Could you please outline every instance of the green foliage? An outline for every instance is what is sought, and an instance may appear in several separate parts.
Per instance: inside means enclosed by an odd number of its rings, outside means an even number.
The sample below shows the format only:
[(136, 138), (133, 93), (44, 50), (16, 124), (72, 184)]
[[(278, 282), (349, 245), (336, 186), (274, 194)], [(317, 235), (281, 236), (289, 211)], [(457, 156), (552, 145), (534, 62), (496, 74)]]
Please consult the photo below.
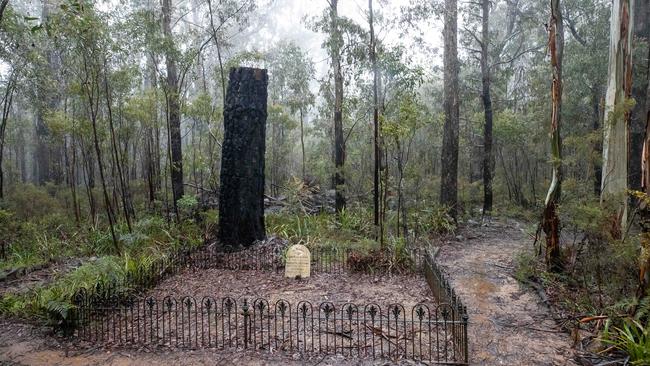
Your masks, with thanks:
[[(57, 213), (62, 215), (67, 214), (63, 206), (52, 194), (48, 193), (46, 189), (42, 189), (30, 184), (13, 187), (8, 193), (5, 202), (5, 208), (14, 214), (15, 218), (22, 221), (29, 220), (33, 220)], [(55, 187), (51, 187), (56, 195), (59, 190)]]
[(515, 269), (515, 277), (519, 282), (523, 283), (527, 283), (535, 278), (537, 271), (538, 260), (532, 253), (526, 252), (522, 252), (517, 255)]
[(370, 212), (361, 208), (354, 209), (344, 208), (338, 215), (336, 222), (338, 225), (339, 229), (352, 235), (357, 234), (364, 236), (371, 236), (373, 229), (371, 220)]
[(399, 272), (412, 269), (413, 265), (413, 261), (407, 249), (407, 241), (403, 238), (398, 238), (391, 236), (388, 241), (386, 249), (372, 248), (365, 252), (360, 250), (356, 250), (350, 254), (348, 263), (353, 270), (365, 272), (374, 272), (378, 271), (387, 272)]
[(185, 194), (177, 202), (178, 207), (182, 215), (186, 217), (188, 216), (196, 210), (198, 206), (198, 202), (197, 197), (193, 195), (189, 195)]
[(444, 207), (431, 206), (418, 211), (411, 212), (410, 222), (417, 232), (427, 234), (431, 233), (436, 234), (442, 234), (453, 233), (456, 228), (453, 218), (449, 215), (448, 210)]
[(630, 358), (631, 365), (650, 365), (650, 324), (644, 325), (640, 322), (636, 320), (626, 320), (622, 327), (614, 327), (613, 332), (606, 328), (603, 341), (626, 353)]

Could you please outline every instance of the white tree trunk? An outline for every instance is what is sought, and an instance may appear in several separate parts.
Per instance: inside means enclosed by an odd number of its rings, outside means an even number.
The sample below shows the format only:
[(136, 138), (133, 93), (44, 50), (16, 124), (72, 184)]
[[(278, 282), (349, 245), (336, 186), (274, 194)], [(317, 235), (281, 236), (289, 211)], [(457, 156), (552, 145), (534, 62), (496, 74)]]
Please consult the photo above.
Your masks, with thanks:
[(624, 111), (625, 99), (630, 97), (631, 90), (632, 54), (632, 12), (634, 5), (634, 0), (613, 0), (610, 35), (608, 77), (605, 104), (605, 120), (603, 126), (603, 172), (601, 186), (601, 202), (605, 207), (618, 209), (622, 229), (626, 226), (627, 218), (627, 181), (628, 169), (627, 165), (629, 124), (630, 111)]

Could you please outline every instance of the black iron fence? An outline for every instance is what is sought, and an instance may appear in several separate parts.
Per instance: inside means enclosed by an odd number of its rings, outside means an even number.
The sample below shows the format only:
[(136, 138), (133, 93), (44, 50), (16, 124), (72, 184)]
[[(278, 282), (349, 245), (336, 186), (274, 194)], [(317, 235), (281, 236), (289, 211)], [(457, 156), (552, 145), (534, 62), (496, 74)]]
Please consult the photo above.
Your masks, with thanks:
[[(65, 323), (72, 336), (85, 341), (107, 345), (221, 349), (226, 347), (307, 353), (339, 354), (355, 357), (381, 357), (395, 359), (403, 358), (445, 364), (468, 364), (467, 329), (468, 321), (466, 309), (456, 295), (432, 256), (422, 251), (410, 251), (417, 270), (423, 272), (434, 296), (439, 300), (437, 304), (421, 303), (406, 307), (400, 304), (313, 303), (306, 301), (291, 303), (285, 300), (270, 301), (266, 299), (204, 297), (199, 300), (190, 296), (157, 298), (144, 296), (144, 291), (164, 278), (185, 268), (206, 268), (280, 270), (283, 265), (282, 248), (268, 246), (237, 252), (217, 252), (206, 250), (180, 253), (160, 261), (126, 278), (128, 286), (114, 284), (101, 285), (91, 291), (83, 289), (76, 294), (73, 300), (75, 308)], [(334, 272), (346, 270), (351, 251), (318, 250), (312, 250), (312, 271)]]

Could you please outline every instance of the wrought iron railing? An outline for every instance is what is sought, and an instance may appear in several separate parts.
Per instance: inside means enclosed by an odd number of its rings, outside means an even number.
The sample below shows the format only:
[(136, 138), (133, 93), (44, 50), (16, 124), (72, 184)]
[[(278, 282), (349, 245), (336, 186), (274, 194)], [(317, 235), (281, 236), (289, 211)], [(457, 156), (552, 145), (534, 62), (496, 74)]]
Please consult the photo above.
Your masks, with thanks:
[[(127, 286), (115, 284), (100, 285), (92, 291), (83, 289), (76, 294), (73, 300), (75, 308), (65, 323), (73, 337), (98, 344), (128, 346), (164, 346), (195, 349), (200, 348), (233, 348), (311, 353), (338, 354), (355, 357), (379, 357), (395, 359), (404, 358), (441, 364), (468, 364), (467, 330), (468, 320), (466, 310), (430, 254), (416, 251), (411, 252), (418, 271), (423, 272), (434, 296), (439, 300), (437, 304), (418, 303), (413, 306), (404, 306), (400, 304), (361, 304), (300, 301), (294, 304), (284, 300), (271, 301), (261, 298), (205, 297), (199, 300), (190, 296), (157, 298), (144, 296), (144, 290), (153, 286), (165, 277), (187, 268), (206, 268), (280, 270), (283, 264), (281, 248), (262, 248), (230, 253), (205, 251), (183, 252), (160, 261), (126, 279)], [(312, 250), (312, 271), (334, 272), (346, 270), (350, 251), (317, 250)]]

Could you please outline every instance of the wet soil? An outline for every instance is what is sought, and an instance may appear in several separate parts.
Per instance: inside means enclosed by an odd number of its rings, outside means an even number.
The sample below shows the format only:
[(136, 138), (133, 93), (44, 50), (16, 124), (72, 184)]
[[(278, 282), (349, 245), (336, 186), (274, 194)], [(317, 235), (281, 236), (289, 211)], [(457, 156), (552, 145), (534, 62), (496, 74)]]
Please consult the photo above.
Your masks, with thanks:
[(449, 275), (452, 284), (467, 306), (469, 315), (469, 328), (470, 360), (472, 365), (574, 365), (570, 336), (562, 330), (553, 318), (552, 313), (535, 291), (519, 283), (514, 276), (517, 255), (525, 251), (533, 251), (531, 238), (525, 234), (523, 225), (514, 221), (494, 221), (483, 225), (475, 224), (464, 229), (459, 240), (451, 242), (441, 248), (437, 260)]

